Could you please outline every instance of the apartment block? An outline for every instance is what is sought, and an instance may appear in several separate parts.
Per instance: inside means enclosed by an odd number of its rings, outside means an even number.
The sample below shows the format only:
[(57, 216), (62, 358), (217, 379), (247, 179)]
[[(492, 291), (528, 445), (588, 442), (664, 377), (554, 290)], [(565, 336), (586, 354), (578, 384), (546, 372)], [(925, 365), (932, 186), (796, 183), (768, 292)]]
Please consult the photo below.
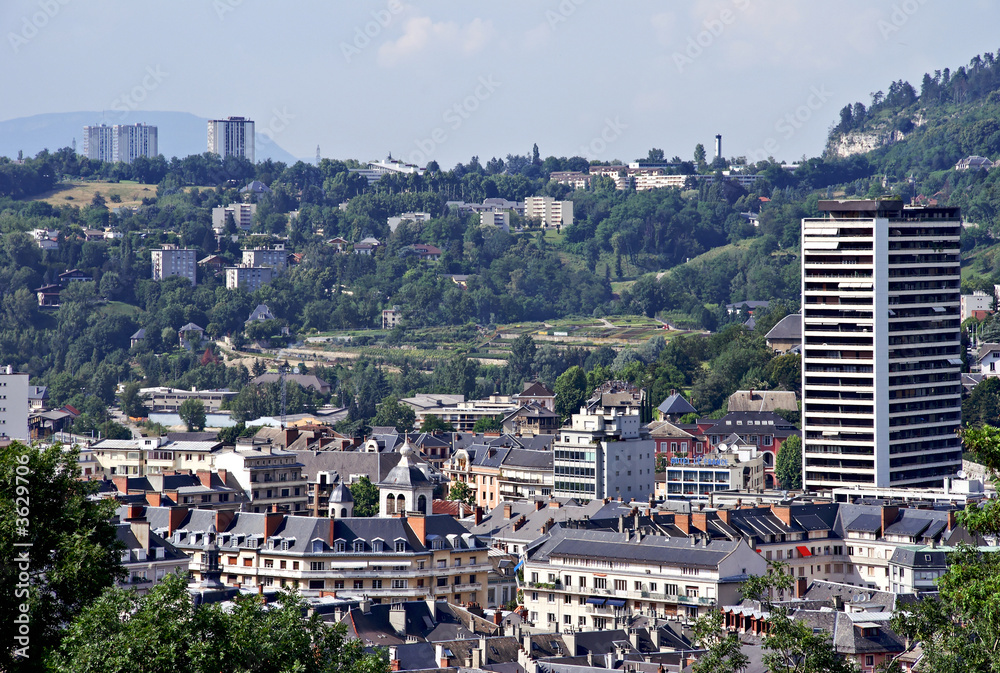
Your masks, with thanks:
[(248, 292), (252, 293), (264, 285), (269, 284), (277, 274), (271, 266), (259, 267), (242, 265), (238, 265), (233, 267), (226, 267), (225, 271), (226, 275), (226, 287), (229, 289), (234, 289), (242, 287)]
[(819, 201), (818, 206), (827, 216), (802, 220), (803, 388), (803, 480), (806, 489), (828, 489), (855, 484), (862, 486), (939, 486), (961, 468), (961, 447), (957, 433), (961, 418), (960, 263), (961, 218), (958, 207), (904, 207), (900, 200)]
[(192, 285), (196, 284), (197, 250), (177, 247), (168, 243), (161, 248), (151, 250), (152, 280), (162, 280), (171, 276), (181, 276), (188, 279)]
[(0, 368), (0, 437), (25, 441), (29, 439), (28, 417), (29, 413), (29, 394), (30, 390), (28, 374), (15, 372), (10, 364)]
[(276, 244), (273, 248), (257, 247), (250, 249), (244, 249), (242, 252), (242, 265), (245, 267), (272, 267), (276, 273), (280, 274), (286, 269), (288, 262), (288, 253), (285, 249), (283, 244)]
[(554, 458), (553, 496), (558, 497), (574, 497), (588, 499), (600, 499), (606, 497), (630, 499), (648, 499), (654, 492), (655, 443), (641, 422), (638, 414), (605, 416), (600, 414), (572, 414), (570, 426), (560, 429), (553, 444)]
[(558, 201), (548, 196), (540, 196), (536, 197), (526, 197), (524, 217), (539, 220), (543, 226), (567, 226), (573, 224), (573, 201)]
[(215, 455), (215, 468), (226, 470), (227, 475), (232, 475), (250, 499), (245, 510), (256, 512), (306, 512), (308, 501), (308, 481), (302, 473), (303, 464), (298, 461), (296, 453), (267, 446), (237, 447), (232, 450), (225, 450)]
[(212, 226), (216, 233), (220, 233), (225, 230), (226, 216), (231, 215), (238, 230), (241, 231), (249, 231), (253, 225), (253, 219), (258, 205), (254, 203), (234, 203), (227, 206), (214, 207), (212, 210)]
[(109, 126), (104, 124), (84, 127), (83, 142), (83, 155), (90, 159), (111, 162), (121, 162), (130, 164), (139, 156), (152, 157), (158, 156), (158, 130), (156, 126), (139, 123), (130, 125), (117, 125)]
[(211, 120), (207, 122), (208, 152), (218, 155), (222, 158), (229, 156), (243, 157), (255, 164), (255, 125), (252, 120), (237, 116), (231, 116), (224, 120)]

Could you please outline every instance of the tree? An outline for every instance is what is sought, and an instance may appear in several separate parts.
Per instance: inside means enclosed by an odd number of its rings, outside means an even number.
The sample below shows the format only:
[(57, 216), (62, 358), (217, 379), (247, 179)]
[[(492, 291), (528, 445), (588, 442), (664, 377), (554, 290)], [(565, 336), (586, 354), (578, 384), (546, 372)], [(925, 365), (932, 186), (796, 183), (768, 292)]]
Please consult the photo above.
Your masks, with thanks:
[(438, 416), (431, 414), (425, 415), (425, 417), (420, 427), (420, 432), (430, 433), (435, 432), (454, 432), (455, 430), (453, 425), (443, 420)]
[(120, 403), (122, 412), (128, 417), (137, 418), (143, 418), (148, 416), (149, 410), (145, 403), (147, 398), (139, 394), (140, 386), (139, 382), (129, 382), (125, 386), (123, 391), (120, 396)]
[(238, 599), (229, 610), (218, 604), (193, 604), (187, 591), (186, 576), (175, 574), (167, 577), (143, 597), (127, 589), (111, 589), (86, 608), (70, 626), (62, 650), (50, 658), (50, 669), (62, 673), (110, 673), (114, 671), (175, 671), (179, 673), (204, 673), (220, 671), (294, 671), (304, 673), (346, 672), (351, 673), (380, 673), (389, 671), (388, 662), (380, 653), (365, 653), (363, 641), (347, 639), (346, 626), (325, 624), (319, 615), (308, 616), (304, 599), (292, 590), (284, 590), (276, 603), (266, 605), (259, 595)]
[(586, 373), (580, 366), (572, 366), (557, 378), (554, 387), (556, 397), (555, 404), (555, 411), (564, 419), (569, 418), (571, 414), (578, 413), (581, 406), (587, 399), (588, 385)]
[(476, 496), (475, 492), (466, 482), (460, 481), (454, 481), (449, 491), (448, 499), (454, 501), (458, 501), (470, 506), (475, 506), (476, 502)]
[(353, 514), (358, 517), (375, 517), (379, 512), (379, 493), (378, 489), (370, 480), (367, 476), (362, 476), (359, 480), (349, 486), (355, 504), (354, 505)]
[(692, 668), (692, 673), (741, 673), (750, 663), (749, 658), (742, 650), (739, 634), (723, 630), (723, 614), (719, 611), (711, 611), (704, 617), (697, 620), (694, 626), (694, 638), (699, 647), (705, 648), (706, 652), (700, 656)]
[(791, 435), (779, 448), (775, 466), (775, 476), (783, 489), (795, 490), (802, 488), (802, 447), (801, 438), (797, 435)]
[(473, 433), (487, 433), (502, 432), (502, 419), (498, 416), (483, 416), (476, 420), (473, 427)]
[(411, 432), (415, 419), (415, 413), (413, 409), (407, 405), (400, 403), (396, 397), (391, 396), (384, 399), (382, 403), (378, 406), (377, 412), (372, 422), (374, 426), (394, 426), (398, 432), (402, 433)]
[(962, 417), (963, 425), (970, 426), (977, 426), (985, 424), (995, 424), (1000, 422), (1000, 378), (994, 377), (988, 377), (975, 386), (967, 398), (962, 401)]
[[(124, 576), (120, 562), (120, 548), (112, 521), (116, 505), (113, 500), (91, 500), (96, 491), (95, 483), (79, 481), (78, 452), (56, 445), (45, 449), (16, 442), (0, 449), (0, 573), (3, 580), (0, 609), (3, 621), (0, 631), (6, 645), (0, 649), (0, 670), (41, 670), (45, 650), (57, 647), (62, 637), (61, 629), (116, 580)], [(20, 628), (16, 620), (25, 614), (30, 630), (30, 640), (18, 641)], [(16, 647), (30, 658), (20, 660), (16, 668), (11, 664)]]
[(704, 164), (706, 159), (706, 151), (704, 145), (698, 142), (695, 147), (693, 157), (695, 162), (700, 166)]
[(510, 348), (510, 357), (507, 365), (510, 369), (512, 375), (512, 379), (522, 381), (530, 375), (535, 357), (536, 353), (536, 346), (534, 341), (530, 334), (525, 334), (512, 341)]
[(200, 431), (204, 429), (206, 422), (206, 416), (204, 404), (201, 400), (195, 399), (187, 399), (179, 407), (178, 413), (182, 421), (186, 424), (188, 433), (196, 429)]

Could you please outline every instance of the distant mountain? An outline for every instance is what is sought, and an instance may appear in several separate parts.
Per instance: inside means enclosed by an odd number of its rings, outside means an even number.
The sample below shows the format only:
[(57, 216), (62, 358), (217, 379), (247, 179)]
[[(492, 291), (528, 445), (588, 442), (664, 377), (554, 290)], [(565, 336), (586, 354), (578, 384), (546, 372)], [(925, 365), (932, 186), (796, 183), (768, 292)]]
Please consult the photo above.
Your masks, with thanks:
[[(158, 149), (167, 159), (204, 153), (207, 148), (207, 119), (183, 112), (109, 112), (94, 112), (51, 113), (0, 121), (0, 156), (17, 157), (19, 151), (23, 151), (25, 156), (33, 156), (44, 149), (54, 150), (70, 146), (75, 138), (78, 151), (82, 151), (84, 126), (105, 123), (109, 125), (143, 123), (158, 126)], [(271, 159), (289, 164), (295, 163), (298, 159), (275, 143), (258, 133), (255, 147), (257, 160)]]

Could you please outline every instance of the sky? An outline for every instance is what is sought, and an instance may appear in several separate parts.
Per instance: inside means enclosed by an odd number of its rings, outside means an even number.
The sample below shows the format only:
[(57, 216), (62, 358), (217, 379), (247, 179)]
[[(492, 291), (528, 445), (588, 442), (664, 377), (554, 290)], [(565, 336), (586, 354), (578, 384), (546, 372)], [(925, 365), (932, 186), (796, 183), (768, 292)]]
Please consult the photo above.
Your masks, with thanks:
[[(798, 2), (791, 0), (699, 0), (607, 2), (596, 0), (498, 0), (474, 2), (202, 0), (4, 0), (0, 5), (0, 121), (44, 113), (90, 110), (181, 111), (209, 118), (250, 117), (264, 134), (297, 157), (313, 161), (319, 144), (323, 157), (368, 161), (388, 155), (423, 165), (433, 158), (445, 169), (476, 155), (484, 164), (490, 157), (529, 153), (536, 142), (542, 156), (579, 156), (601, 160), (637, 160), (654, 147), (687, 160), (701, 142), (712, 156), (716, 134), (722, 134), (724, 156), (791, 160), (819, 155), (840, 108), (904, 78), (918, 90), (923, 73), (966, 65), (974, 55), (999, 48), (1000, 3), (977, 0), (951, 4), (940, 0), (839, 0), (835, 2)], [(169, 139), (160, 137), (160, 149), (168, 155)]]

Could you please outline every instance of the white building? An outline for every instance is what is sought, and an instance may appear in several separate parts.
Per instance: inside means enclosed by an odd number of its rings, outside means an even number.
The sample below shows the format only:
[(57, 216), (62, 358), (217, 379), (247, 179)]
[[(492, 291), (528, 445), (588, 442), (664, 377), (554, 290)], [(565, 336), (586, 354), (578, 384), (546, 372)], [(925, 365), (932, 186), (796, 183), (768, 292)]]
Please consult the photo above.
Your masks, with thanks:
[(606, 497), (633, 499), (647, 499), (654, 491), (655, 442), (646, 432), (638, 414), (605, 416), (598, 414), (573, 414), (570, 426), (560, 429), (553, 444), (554, 458), (553, 496), (598, 499)]
[(939, 486), (961, 468), (961, 447), (957, 434), (961, 413), (960, 272), (960, 218), (958, 208), (904, 208), (900, 200), (819, 201), (827, 217), (802, 220), (803, 387), (804, 483), (806, 489), (830, 489), (856, 483), (865, 486)]
[(537, 197), (526, 197), (524, 214), (526, 218), (539, 220), (543, 226), (567, 226), (573, 224), (573, 201), (556, 201), (553, 197), (545, 196)]
[(369, 162), (367, 168), (363, 169), (350, 169), (350, 172), (359, 174), (363, 176), (368, 180), (369, 184), (373, 184), (387, 174), (418, 175), (422, 176), (425, 172), (425, 168), (421, 168), (415, 165), (406, 163), (397, 159), (393, 159), (391, 154), (384, 160), (378, 160)]
[(502, 210), (494, 208), (480, 213), (480, 225), (490, 225), (498, 227), (509, 234), (510, 226), (510, 216), (508, 210)]
[(218, 155), (223, 158), (230, 156), (246, 157), (251, 163), (255, 163), (255, 126), (253, 121), (243, 117), (229, 117), (224, 120), (210, 120), (207, 124), (208, 152)]
[(976, 290), (970, 295), (961, 295), (961, 320), (964, 322), (967, 318), (972, 317), (974, 312), (981, 311), (992, 313), (994, 304), (994, 297), (987, 293), (980, 290)]
[(242, 265), (246, 267), (272, 267), (276, 273), (281, 273), (287, 266), (288, 258), (288, 254), (284, 247), (284, 244), (277, 244), (272, 248), (257, 247), (250, 249), (244, 249), (242, 252)]
[(275, 270), (271, 267), (251, 267), (243, 265), (238, 265), (234, 267), (226, 267), (225, 271), (226, 275), (226, 288), (231, 289), (243, 287), (249, 292), (253, 292), (265, 285), (270, 283), (276, 275)]
[(226, 216), (228, 214), (233, 216), (234, 222), (238, 230), (244, 231), (248, 231), (252, 228), (254, 216), (257, 208), (257, 203), (235, 203), (225, 206), (214, 207), (212, 210), (212, 226), (216, 233), (220, 233), (225, 230)]
[(29, 375), (25, 373), (16, 373), (11, 365), (0, 368), (0, 437), (25, 441), (29, 439), (28, 425), (29, 405)]
[(171, 276), (181, 276), (188, 279), (192, 284), (196, 284), (197, 249), (178, 248), (174, 245), (166, 244), (160, 249), (150, 250), (152, 266), (152, 280), (162, 280)]
[(139, 123), (132, 125), (119, 125), (109, 126), (104, 124), (84, 127), (83, 148), (83, 155), (93, 160), (130, 163), (139, 156), (154, 157), (158, 155), (158, 140), (157, 127)]
[(396, 216), (387, 218), (387, 224), (391, 232), (395, 232), (398, 226), (404, 221), (408, 221), (416, 223), (426, 222), (431, 219), (430, 213), (424, 212), (407, 212)]

